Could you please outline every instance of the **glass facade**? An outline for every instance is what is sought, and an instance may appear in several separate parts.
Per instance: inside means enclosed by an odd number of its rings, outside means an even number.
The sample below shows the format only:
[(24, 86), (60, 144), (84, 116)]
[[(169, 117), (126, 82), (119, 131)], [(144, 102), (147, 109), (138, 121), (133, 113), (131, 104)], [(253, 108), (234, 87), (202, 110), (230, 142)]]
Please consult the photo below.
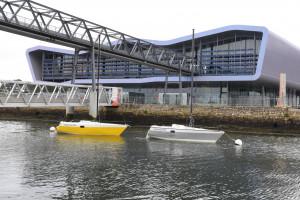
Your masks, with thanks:
[(262, 35), (258, 33), (232, 32), (231, 34), (225, 35), (217, 35), (214, 40), (203, 39), (201, 42), (202, 44), (202, 49), (198, 51), (198, 60), (200, 67), (202, 75), (251, 75), (255, 74), (256, 70), (256, 66), (258, 58), (258, 54), (261, 42)]
[[(258, 32), (240, 31), (229, 31), (226, 32), (195, 39), (195, 59), (198, 66), (200, 76), (245, 75), (252, 75), (256, 73), (256, 68), (262, 36), (262, 33)], [(102, 56), (100, 60), (96, 57), (95, 60), (96, 72), (100, 64), (99, 75), (102, 79), (108, 78), (110, 79), (135, 78), (143, 78), (150, 77), (165, 76), (165, 71), (160, 69), (152, 68), (147, 66), (125, 61), (118, 59)], [(72, 70), (74, 63), (74, 56), (75, 55), (43, 51), (42, 68), (42, 80), (58, 82), (71, 80), (72, 76)], [(79, 55), (76, 71), (76, 79), (92, 79), (92, 72), (89, 52)], [(167, 47), (181, 53), (191, 56), (191, 40), (190, 40), (166, 46)], [(176, 76), (175, 73), (170, 72), (168, 76)]]
[[(193, 103), (197, 105), (221, 105), (244, 106), (273, 106), (277, 105), (278, 97), (278, 87), (269, 85), (267, 86), (262, 85), (262, 84), (246, 82), (209, 82), (205, 83), (201, 82), (195, 82), (193, 89)], [(158, 98), (164, 94), (164, 83), (158, 83), (154, 84), (130, 85), (114, 85), (116, 86), (123, 87), (123, 92), (130, 92), (144, 94), (145, 99), (144, 103), (149, 104), (159, 104), (163, 102)], [(168, 84), (168, 88), (166, 92), (166, 104), (179, 104), (178, 84), (170, 83), (172, 84)], [(190, 84), (185, 82), (183, 85), (183, 94), (187, 96), (186, 104), (189, 104)], [(293, 98), (296, 98), (296, 94), (294, 90), (289, 90), (288, 92), (289, 106), (295, 106), (296, 104), (293, 100)], [(172, 100), (169, 98), (177, 98)]]
[[(199, 72), (201, 76), (205, 76), (232, 75), (251, 75), (255, 74), (258, 57), (262, 39), (262, 33), (258, 32), (242, 31), (229, 31), (226, 32), (195, 39), (195, 59), (200, 70)], [(191, 56), (191, 41), (186, 41), (177, 45), (173, 45), (167, 46), (179, 52), (183, 52), (190, 56)]]
[[(143, 78), (157, 76), (164, 76), (165, 72), (164, 70), (152, 68), (147, 66), (125, 61), (118, 59), (101, 56), (99, 63), (96, 55), (95, 60), (96, 73), (98, 73), (98, 67), (99, 69), (99, 76), (103, 79), (112, 79), (135, 78)], [(55, 52), (48, 52), (45, 51), (43, 56), (42, 63), (42, 81), (49, 81), (58, 82), (67, 81), (72, 79), (72, 71), (74, 63), (74, 55), (57, 53)], [(76, 69), (76, 79), (92, 79), (92, 70), (90, 58), (90, 54), (83, 54), (78, 57), (78, 63)], [(175, 76), (175, 73), (169, 73), (170, 76)]]

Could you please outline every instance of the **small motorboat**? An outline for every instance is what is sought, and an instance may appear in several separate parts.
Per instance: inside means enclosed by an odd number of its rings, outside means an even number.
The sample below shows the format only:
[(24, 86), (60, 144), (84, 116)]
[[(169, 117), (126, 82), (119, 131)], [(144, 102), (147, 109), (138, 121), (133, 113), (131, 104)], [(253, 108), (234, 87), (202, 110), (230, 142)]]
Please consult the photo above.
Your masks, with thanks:
[(147, 134), (146, 138), (153, 138), (167, 140), (179, 141), (198, 142), (214, 143), (225, 133), (224, 131), (212, 130), (201, 128), (197, 128), (185, 126), (183, 125), (174, 124), (171, 126), (162, 126), (152, 125), (148, 131)]
[(56, 129), (58, 133), (72, 134), (85, 135), (94, 135), (113, 136), (118, 136), (129, 126), (126, 124), (119, 124), (107, 123), (95, 122), (82, 120), (79, 122), (68, 122), (62, 121)]

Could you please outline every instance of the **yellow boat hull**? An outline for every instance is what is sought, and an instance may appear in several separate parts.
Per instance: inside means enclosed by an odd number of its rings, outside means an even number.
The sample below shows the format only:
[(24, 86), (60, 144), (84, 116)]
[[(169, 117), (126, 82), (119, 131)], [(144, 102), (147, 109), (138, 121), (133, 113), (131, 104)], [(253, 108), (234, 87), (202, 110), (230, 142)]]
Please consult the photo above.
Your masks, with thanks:
[(109, 124), (104, 123), (100, 123), (100, 125), (96, 124), (95, 127), (92, 121), (92, 123), (87, 123), (85, 122), (84, 124), (80, 123), (64, 122), (63, 122), (56, 128), (57, 132), (62, 133), (68, 134), (87, 135), (91, 135), (110, 136), (119, 136), (127, 127), (127, 125)]
[(71, 134), (88, 135), (99, 135), (114, 136), (118, 136), (127, 128), (125, 127), (86, 127), (84, 128), (76, 127), (58, 126), (57, 129), (58, 132), (63, 133)]

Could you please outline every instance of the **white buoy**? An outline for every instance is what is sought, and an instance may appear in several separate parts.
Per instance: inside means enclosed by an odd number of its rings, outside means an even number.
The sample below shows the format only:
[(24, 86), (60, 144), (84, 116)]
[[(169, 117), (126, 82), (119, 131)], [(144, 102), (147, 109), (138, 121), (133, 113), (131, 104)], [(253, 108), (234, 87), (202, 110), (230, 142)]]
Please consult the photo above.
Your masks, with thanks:
[(50, 130), (51, 132), (55, 132), (56, 130), (56, 128), (55, 127), (51, 127)]
[(242, 141), (240, 139), (236, 139), (235, 141), (235, 145), (242, 145)]

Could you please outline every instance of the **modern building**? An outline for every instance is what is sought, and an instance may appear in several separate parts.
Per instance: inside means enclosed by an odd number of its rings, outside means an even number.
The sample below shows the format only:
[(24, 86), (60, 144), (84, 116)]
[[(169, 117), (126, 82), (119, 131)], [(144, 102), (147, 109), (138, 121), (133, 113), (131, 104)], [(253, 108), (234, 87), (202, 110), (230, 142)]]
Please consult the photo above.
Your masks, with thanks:
[[(193, 101), (197, 104), (236, 105), (261, 106), (273, 106), (277, 104), (279, 93), (279, 87), (280, 73), (285, 73), (286, 77), (288, 105), (295, 107), (299, 105), (300, 87), (300, 50), (292, 44), (270, 31), (266, 27), (234, 25), (220, 28), (195, 34), (195, 58), (198, 69), (198, 75), (194, 77), (194, 84)], [(165, 90), (166, 71), (113, 58), (100, 56), (100, 60), (96, 59), (96, 71), (99, 71), (100, 83), (104, 85), (122, 87), (125, 92), (145, 97), (145, 103), (160, 103)], [(70, 82), (72, 75), (72, 70), (74, 62), (74, 51), (38, 46), (27, 50), (26, 54), (32, 75), (34, 81)], [(76, 71), (76, 84), (91, 84), (91, 65), (89, 52), (80, 52)], [(187, 36), (167, 41), (161, 41), (147, 40), (150, 42), (191, 56), (192, 42), (192, 35)], [(169, 71), (167, 88), (166, 103), (179, 103), (179, 79), (178, 74)], [(190, 91), (190, 76), (182, 76), (184, 101), (187, 105)]]

